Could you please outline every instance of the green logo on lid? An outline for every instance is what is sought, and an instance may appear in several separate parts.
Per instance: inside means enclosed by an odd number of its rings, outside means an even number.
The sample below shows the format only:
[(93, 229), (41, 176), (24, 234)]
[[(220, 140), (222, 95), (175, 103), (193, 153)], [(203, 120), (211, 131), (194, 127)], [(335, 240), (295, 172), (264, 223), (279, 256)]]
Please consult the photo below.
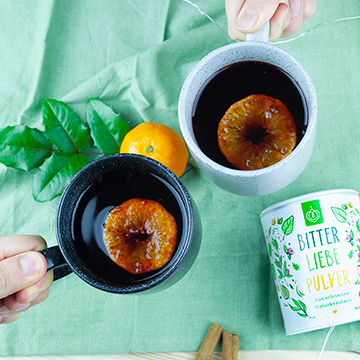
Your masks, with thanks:
[(319, 200), (312, 200), (314, 201), (310, 201), (302, 203), (301, 204), (302, 209), (306, 226), (310, 226), (314, 225), (321, 224), (324, 222), (321, 209)]

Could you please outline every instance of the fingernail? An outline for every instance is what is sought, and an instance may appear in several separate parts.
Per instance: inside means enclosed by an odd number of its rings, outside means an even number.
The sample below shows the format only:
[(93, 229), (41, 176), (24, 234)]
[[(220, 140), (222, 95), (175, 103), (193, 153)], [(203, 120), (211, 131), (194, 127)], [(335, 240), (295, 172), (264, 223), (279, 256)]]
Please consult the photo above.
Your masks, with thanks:
[(30, 304), (31, 306), (30, 301), (29, 303), (23, 304), (18, 304), (18, 306), (16, 308), (13, 312), (19, 312), (28, 308), (29, 308)]
[(32, 276), (36, 274), (40, 271), (40, 264), (38, 259), (36, 255), (32, 253), (29, 253), (21, 257), (19, 261), (23, 271), (26, 276)]
[(287, 4), (283, 3), (280, 5), (284, 5), (286, 8), (286, 10), (283, 10), (283, 13), (280, 19), (280, 23), (282, 23), (282, 28), (280, 29), (280, 33), (278, 37), (280, 37), (282, 32), (284, 29), (284, 28), (288, 26), (290, 24), (286, 24), (285, 21), (286, 18), (289, 10), (289, 6)]
[[(287, 14), (289, 9), (289, 4), (286, 2), (280, 2), (279, 7), (281, 6), (282, 8), (283, 13), (283, 17), (284, 19)], [(285, 11), (284, 9), (285, 6)]]
[(40, 294), (38, 293), (33, 294), (30, 298), (29, 301), (30, 302), (31, 302), (37, 298)]
[(291, 17), (294, 18), (298, 16), (300, 12), (301, 5), (301, 1), (299, 0), (292, 0), (290, 3)]
[(3, 317), (1, 315), (0, 318), (0, 324), (3, 320)]
[(8, 314), (10, 312), (4, 304), (0, 309), (0, 313), (4, 314)]
[(240, 13), (238, 19), (237, 17), (236, 25), (237, 29), (241, 31), (248, 30), (252, 28), (255, 24), (259, 16), (258, 12), (256, 10), (252, 9), (248, 9), (243, 12)]

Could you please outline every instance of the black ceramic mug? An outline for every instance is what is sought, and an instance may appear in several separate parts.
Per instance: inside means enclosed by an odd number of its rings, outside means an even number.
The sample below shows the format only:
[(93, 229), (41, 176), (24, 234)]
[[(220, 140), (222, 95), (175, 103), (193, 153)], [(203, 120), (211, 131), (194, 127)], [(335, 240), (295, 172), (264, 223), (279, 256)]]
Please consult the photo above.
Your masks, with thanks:
[[(180, 280), (189, 270), (197, 257), (201, 241), (201, 223), (199, 214), (194, 203), (183, 184), (173, 172), (160, 163), (150, 158), (139, 155), (129, 154), (116, 154), (101, 158), (90, 163), (77, 173), (66, 187), (60, 199), (56, 216), (56, 234), (58, 245), (42, 251), (48, 262), (48, 269), (56, 269), (56, 279), (73, 272), (86, 282), (96, 288), (109, 292), (123, 294), (130, 294), (142, 292), (154, 292), (165, 289)], [(177, 246), (170, 261), (162, 268), (148, 273), (133, 275), (123, 269), (110, 259), (106, 250), (102, 235), (105, 218), (110, 210), (131, 198), (139, 198), (155, 200), (165, 207), (175, 218), (178, 228)]]

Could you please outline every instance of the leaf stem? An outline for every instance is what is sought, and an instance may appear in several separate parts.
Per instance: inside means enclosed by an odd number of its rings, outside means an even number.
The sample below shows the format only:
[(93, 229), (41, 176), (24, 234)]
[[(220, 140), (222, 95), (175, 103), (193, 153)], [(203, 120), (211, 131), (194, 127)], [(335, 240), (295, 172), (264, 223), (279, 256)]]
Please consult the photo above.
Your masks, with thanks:
[(77, 152), (79, 153), (87, 155), (104, 155), (107, 153), (103, 152), (91, 152), (79, 151), (81, 152)]
[[(73, 154), (78, 154), (78, 153), (86, 155), (104, 155), (108, 153), (103, 152), (94, 152), (78, 151), (78, 150)], [(61, 152), (61, 150), (55, 149), (35, 149), (38, 150), (53, 152)]]

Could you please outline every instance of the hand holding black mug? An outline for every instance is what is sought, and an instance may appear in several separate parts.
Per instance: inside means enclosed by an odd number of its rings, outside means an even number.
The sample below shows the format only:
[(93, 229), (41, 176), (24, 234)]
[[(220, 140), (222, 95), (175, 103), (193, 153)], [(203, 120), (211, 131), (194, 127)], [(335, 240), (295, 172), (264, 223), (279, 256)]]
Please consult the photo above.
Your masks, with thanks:
[[(188, 272), (196, 258), (200, 247), (201, 237), (201, 226), (199, 214), (187, 191), (177, 176), (166, 167), (154, 160), (140, 155), (117, 154), (99, 159), (83, 168), (69, 183), (60, 199), (56, 219), (56, 234), (59, 246), (47, 248), (45, 240), (39, 236), (22, 235), (0, 236), (0, 323), (8, 323), (17, 320), (22, 312), (46, 299), (53, 281), (73, 272), (90, 285), (108, 292), (123, 294), (132, 294), (157, 291), (165, 289), (179, 280)], [(173, 256), (162, 269), (139, 275), (130, 274), (113, 262), (106, 253), (102, 236), (103, 222), (109, 210), (130, 197), (150, 198), (157, 201), (172, 211), (179, 230), (177, 243)]]
[(46, 242), (41, 236), (21, 235), (12, 235), (10, 236), (0, 236), (0, 323), (9, 323), (18, 319), (23, 311), (25, 311), (32, 306), (40, 303), (46, 299), (48, 295), (50, 286), (53, 280), (53, 271), (47, 272), (47, 263), (45, 258), (39, 251), (46, 248)]
[[(195, 261), (200, 247), (201, 237), (201, 228), (200, 217), (193, 201), (177, 176), (165, 166), (154, 160), (144, 156), (132, 154), (116, 154), (101, 158), (89, 164), (77, 173), (67, 186), (60, 199), (56, 216), (56, 236), (59, 245), (42, 251), (48, 261), (48, 269), (55, 268), (55, 279), (72, 271), (83, 280), (94, 287), (107, 292), (122, 294), (131, 294), (147, 292), (156, 292), (170, 286), (182, 278), (187, 272)], [(178, 229), (176, 245), (173, 254), (168, 263), (156, 270), (139, 274), (134, 274), (125, 270), (112, 260), (104, 244), (103, 232), (105, 220), (110, 211), (130, 199), (145, 199), (156, 202), (164, 207), (175, 219)]]

